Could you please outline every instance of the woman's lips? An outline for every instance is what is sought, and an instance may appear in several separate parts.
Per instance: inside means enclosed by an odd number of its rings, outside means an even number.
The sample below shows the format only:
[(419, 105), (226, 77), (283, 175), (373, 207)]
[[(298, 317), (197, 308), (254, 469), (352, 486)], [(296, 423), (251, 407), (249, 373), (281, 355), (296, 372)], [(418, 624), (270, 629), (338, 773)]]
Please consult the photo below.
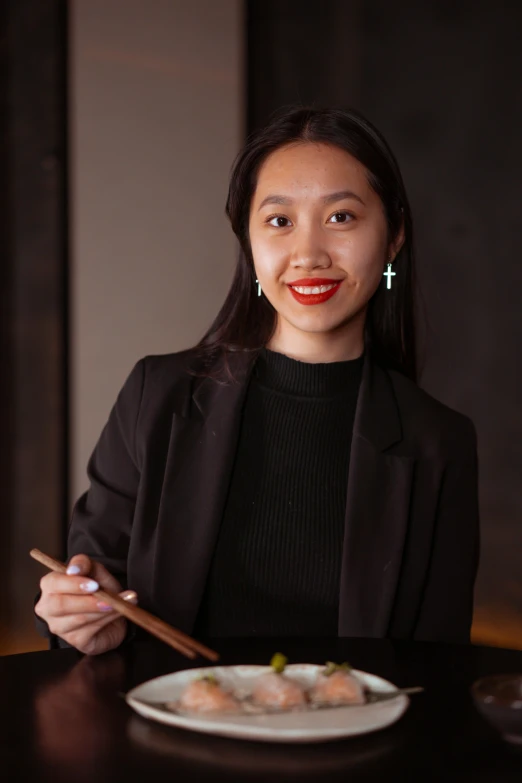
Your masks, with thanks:
[(288, 287), (294, 298), (300, 303), (306, 305), (315, 305), (323, 303), (333, 297), (341, 285), (342, 281), (331, 280), (327, 279), (303, 279), (292, 282)]

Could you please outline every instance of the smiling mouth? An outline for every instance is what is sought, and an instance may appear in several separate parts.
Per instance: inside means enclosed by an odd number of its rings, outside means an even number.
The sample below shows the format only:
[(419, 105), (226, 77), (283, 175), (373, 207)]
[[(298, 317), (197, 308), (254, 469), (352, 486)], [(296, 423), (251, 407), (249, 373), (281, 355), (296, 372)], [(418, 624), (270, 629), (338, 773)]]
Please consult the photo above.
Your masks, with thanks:
[(327, 292), (341, 284), (339, 282), (335, 282), (327, 285), (311, 286), (304, 286), (290, 285), (291, 289), (301, 294), (305, 295), (322, 294)]
[(303, 305), (318, 305), (326, 302), (333, 297), (341, 286), (342, 280), (332, 281), (321, 279), (314, 280), (308, 279), (304, 279), (288, 285), (289, 290), (296, 301)]

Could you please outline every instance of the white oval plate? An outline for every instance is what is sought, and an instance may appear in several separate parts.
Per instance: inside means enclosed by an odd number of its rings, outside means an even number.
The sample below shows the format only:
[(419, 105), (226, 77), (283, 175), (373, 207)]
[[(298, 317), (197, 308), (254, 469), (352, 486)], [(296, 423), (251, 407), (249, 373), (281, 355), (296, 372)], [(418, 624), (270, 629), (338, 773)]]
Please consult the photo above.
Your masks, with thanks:
[[(277, 714), (253, 715), (188, 716), (170, 712), (163, 708), (154, 706), (154, 702), (176, 701), (187, 684), (194, 678), (212, 674), (226, 687), (233, 689), (250, 690), (255, 678), (271, 669), (267, 666), (239, 665), (198, 668), (180, 671), (150, 680), (129, 691), (126, 696), (127, 703), (140, 715), (170, 725), (195, 731), (240, 739), (276, 742), (307, 743), (328, 741), (366, 733), (381, 729), (397, 721), (408, 707), (409, 699), (404, 693), (385, 701), (363, 705)], [(324, 667), (312, 664), (289, 664), (284, 673), (309, 687), (313, 684), (318, 673)], [(354, 674), (373, 691), (388, 693), (397, 689), (393, 684), (375, 675), (355, 670)]]

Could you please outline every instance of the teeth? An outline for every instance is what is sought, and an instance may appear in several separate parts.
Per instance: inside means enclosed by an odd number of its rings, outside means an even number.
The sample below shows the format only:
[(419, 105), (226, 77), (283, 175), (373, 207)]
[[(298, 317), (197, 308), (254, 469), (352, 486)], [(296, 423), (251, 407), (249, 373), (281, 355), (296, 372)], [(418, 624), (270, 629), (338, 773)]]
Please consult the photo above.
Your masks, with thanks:
[(334, 288), (337, 284), (333, 284), (317, 286), (291, 286), (294, 290), (301, 294), (308, 295), (324, 293)]

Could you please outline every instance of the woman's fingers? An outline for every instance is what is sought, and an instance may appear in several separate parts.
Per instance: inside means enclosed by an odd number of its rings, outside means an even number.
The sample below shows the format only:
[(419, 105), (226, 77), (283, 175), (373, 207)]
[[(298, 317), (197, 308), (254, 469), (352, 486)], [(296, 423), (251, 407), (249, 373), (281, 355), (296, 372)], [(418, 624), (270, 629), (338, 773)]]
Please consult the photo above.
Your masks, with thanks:
[(122, 590), (122, 586), (118, 580), (101, 564), (97, 562), (92, 561), (91, 569), (89, 573), (89, 577), (97, 582), (101, 588), (114, 593), (118, 593)]
[(70, 644), (82, 652), (89, 655), (96, 655), (113, 649), (119, 646), (125, 637), (127, 626), (125, 618), (119, 616), (105, 619), (99, 623), (88, 626), (84, 626), (73, 632), (65, 636), (65, 640)]
[(117, 593), (123, 589), (118, 581), (103, 565), (82, 554), (72, 556), (67, 567), (67, 575), (75, 576), (82, 575), (88, 576), (99, 584), (101, 588)]
[[(93, 614), (99, 617), (100, 612), (104, 613), (109, 611), (115, 612), (110, 605), (105, 603), (94, 595), (79, 595), (68, 593), (57, 592), (49, 594), (45, 603), (46, 613), (50, 617), (59, 617), (75, 615), (81, 616), (88, 614)], [(120, 593), (120, 597), (132, 603), (137, 603), (137, 596), (135, 591), (128, 590)]]
[[(135, 605), (138, 603), (138, 598), (136, 592), (132, 590), (126, 590), (119, 593), (119, 597), (126, 601)], [(97, 604), (98, 609), (105, 611), (109, 610), (114, 611), (110, 605), (103, 602), (104, 601), (99, 601)]]
[(84, 554), (73, 556), (68, 564), (66, 574), (52, 572), (44, 576), (40, 582), (41, 596), (35, 607), (36, 614), (44, 619), (48, 624), (50, 631), (81, 651), (88, 654), (97, 654), (118, 646), (125, 636), (127, 624), (125, 619), (114, 609), (97, 595), (98, 590), (103, 589), (116, 594), (133, 603), (137, 603), (137, 594), (131, 590), (122, 590), (119, 581), (102, 565), (92, 560)]
[[(118, 615), (109, 605), (104, 603), (95, 593), (102, 587), (119, 594), (125, 599), (133, 602), (137, 601), (136, 593), (131, 590), (122, 591), (119, 583), (103, 566), (92, 561), (86, 555), (76, 555), (69, 563), (68, 570), (79, 571), (79, 574), (64, 574), (53, 572), (46, 574), (40, 582), (41, 595), (34, 611), (47, 622), (52, 633), (61, 636), (81, 627), (98, 623), (101, 627), (113, 621)], [(95, 628), (92, 633), (98, 633)]]
[(51, 593), (47, 598), (45, 605), (46, 612), (49, 618), (76, 615), (81, 615), (94, 613), (99, 615), (100, 608), (98, 606), (100, 600), (93, 596), (58, 593)]
[[(99, 588), (98, 583), (85, 576), (68, 576), (53, 572), (44, 576), (40, 582), (41, 592), (40, 598), (34, 609), (36, 614), (41, 617), (49, 624), (56, 617), (72, 614), (98, 611), (97, 603), (98, 599), (93, 595)], [(53, 633), (55, 632), (50, 626)]]
[[(86, 600), (72, 596), (66, 596), (71, 600), (67, 607), (70, 611), (63, 614), (54, 615), (50, 614), (48, 622), (51, 632), (63, 638), (71, 644), (71, 639), (65, 637), (69, 634), (74, 633), (84, 628), (89, 628), (90, 636), (96, 635), (102, 628), (121, 617), (118, 612), (108, 605), (96, 600), (94, 596)], [(128, 590), (120, 593), (121, 598), (137, 605), (137, 596), (134, 591)]]
[(99, 611), (94, 614), (88, 613), (84, 613), (77, 615), (68, 615), (57, 617), (50, 617), (48, 623), (51, 633), (60, 637), (71, 643), (67, 635), (83, 628), (92, 627), (93, 636), (99, 629), (93, 627), (99, 623), (106, 620), (110, 623), (116, 619), (113, 613), (111, 617), (104, 617), (102, 612)]
[(54, 594), (77, 594), (82, 595), (90, 594), (100, 589), (99, 583), (88, 576), (70, 576), (56, 572), (52, 572), (45, 575), (40, 582), (40, 586), (43, 594), (53, 595)]
[(88, 575), (92, 566), (92, 562), (88, 556), (83, 554), (78, 554), (71, 558), (67, 566), (67, 575)]
[(40, 584), (42, 595), (41, 604), (49, 596), (53, 594), (92, 594), (101, 588), (118, 594), (122, 589), (120, 584), (102, 565), (92, 562), (86, 556), (80, 555), (72, 559), (67, 570), (75, 569), (80, 570), (81, 574), (63, 574), (56, 572), (50, 572), (41, 579)]

